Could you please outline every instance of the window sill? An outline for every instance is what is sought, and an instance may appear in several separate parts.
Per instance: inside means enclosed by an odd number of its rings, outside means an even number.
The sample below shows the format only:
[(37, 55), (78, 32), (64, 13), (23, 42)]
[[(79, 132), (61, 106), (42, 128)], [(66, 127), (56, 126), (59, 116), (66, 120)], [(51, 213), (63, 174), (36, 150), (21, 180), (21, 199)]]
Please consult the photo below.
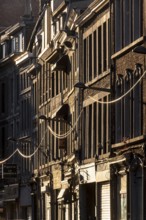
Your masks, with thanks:
[(106, 76), (110, 73), (110, 72), (109, 68), (108, 70), (104, 72), (92, 80), (86, 83), (86, 85), (91, 86), (95, 83), (100, 80)]
[(32, 92), (31, 91), (31, 87), (30, 86), (26, 88), (22, 90), (21, 89), (20, 95), (24, 95), (24, 94)]
[(139, 38), (130, 44), (129, 43), (126, 47), (122, 48), (122, 49), (111, 56), (111, 59), (114, 59), (122, 55), (129, 50), (133, 50), (131, 49), (136, 46), (138, 44), (143, 43), (144, 39), (143, 35), (142, 37)]
[(119, 148), (125, 146), (129, 146), (135, 144), (140, 143), (146, 140), (146, 135), (142, 135), (131, 139), (129, 139), (125, 141), (123, 141), (119, 143), (113, 144), (112, 146), (113, 150), (115, 148)]
[(96, 159), (94, 158), (90, 158), (82, 160), (82, 165), (90, 164), (91, 163), (95, 163)]

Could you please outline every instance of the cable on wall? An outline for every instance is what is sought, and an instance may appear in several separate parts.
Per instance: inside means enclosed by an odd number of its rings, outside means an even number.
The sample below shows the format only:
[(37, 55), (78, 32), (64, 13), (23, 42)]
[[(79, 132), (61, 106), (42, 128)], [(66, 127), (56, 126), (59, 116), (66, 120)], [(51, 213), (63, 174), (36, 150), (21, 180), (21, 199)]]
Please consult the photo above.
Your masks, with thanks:
[(69, 129), (66, 133), (62, 134), (58, 134), (54, 131), (52, 129), (48, 124), (48, 128), (52, 135), (56, 137), (58, 139), (63, 139), (70, 135), (72, 131), (74, 131), (75, 128), (81, 116), (83, 110), (82, 109), (76, 121), (72, 127), (71, 126), (70, 131)]
[(45, 133), (40, 142), (38, 146), (33, 153), (28, 155), (24, 154), (17, 148), (16, 149), (10, 156), (5, 159), (0, 161), (0, 164), (4, 164), (6, 162), (13, 156), (17, 153), (22, 157), (26, 159), (29, 159), (35, 155), (39, 149), (43, 140), (44, 140), (46, 134), (48, 129), (46, 129)]
[(87, 96), (94, 101), (98, 102), (96, 103), (105, 104), (110, 104), (115, 103), (121, 100), (122, 99), (131, 92), (142, 79), (146, 73), (146, 71), (144, 71), (144, 72), (141, 76), (137, 81), (128, 91), (118, 98), (114, 100), (108, 101), (100, 101), (90, 96)]
[(18, 150), (17, 148), (9, 157), (5, 159), (0, 161), (0, 164), (2, 164), (8, 161), (11, 157), (15, 155), (15, 154)]

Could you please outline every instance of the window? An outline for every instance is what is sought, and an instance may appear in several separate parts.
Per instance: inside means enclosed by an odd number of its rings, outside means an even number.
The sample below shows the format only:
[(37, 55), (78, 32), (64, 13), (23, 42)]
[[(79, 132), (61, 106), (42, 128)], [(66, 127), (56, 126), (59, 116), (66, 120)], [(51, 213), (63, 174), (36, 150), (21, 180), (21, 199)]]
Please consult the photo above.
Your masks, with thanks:
[(2, 43), (2, 58), (5, 58), (7, 55), (7, 46), (6, 41), (3, 45)]
[(64, 26), (66, 18), (66, 12), (63, 12), (61, 15), (53, 19), (52, 25), (53, 27), (52, 28), (53, 32), (53, 36), (54, 36), (59, 33), (59, 31), (63, 30), (64, 28)]
[(76, 62), (75, 58), (76, 60), (75, 54), (74, 52), (70, 58), (68, 65), (68, 70), (69, 74), (68, 72), (66, 79), (67, 77), (68, 90), (71, 90), (73, 88), (75, 80), (75, 68)]
[(19, 75), (16, 75), (16, 100), (18, 105), (19, 99), (19, 91), (20, 93), (19, 88)]
[(59, 91), (58, 84), (59, 86), (58, 79), (58, 74), (59, 76), (58, 71), (56, 71), (56, 95), (58, 95)]
[[(108, 142), (109, 138), (109, 116), (108, 118), (109, 113), (109, 109), (107, 105), (98, 103), (94, 103), (84, 107), (84, 111), (83, 116), (84, 118), (82, 136), (82, 142), (84, 147), (85, 145), (85, 150), (84, 154), (86, 155), (81, 155), (85, 158), (91, 158), (95, 156), (95, 154), (99, 155), (105, 153), (107, 153), (109, 150), (109, 146)], [(104, 102), (108, 101), (108, 96), (106, 96), (99, 100)]]
[(24, 50), (24, 37), (22, 32), (20, 32), (16, 37), (15, 35), (12, 39), (11, 50), (12, 53), (19, 52), (23, 52)]
[(55, 84), (54, 77), (55, 79), (54, 75), (54, 71), (52, 74), (52, 89), (51, 87), (52, 93), (52, 97), (54, 97), (55, 90), (54, 87), (55, 87), (54, 82)]
[(89, 81), (93, 80), (92, 79), (92, 47), (93, 49), (92, 42), (92, 36), (90, 33), (89, 38)]
[(84, 82), (87, 82), (86, 75), (87, 67), (86, 69), (87, 59), (87, 45), (86, 47), (87, 43), (87, 39), (84, 39)]
[(97, 58), (97, 39), (96, 41), (97, 37), (97, 31), (95, 30), (93, 34), (93, 39), (94, 43), (93, 47), (94, 53), (94, 79), (96, 77), (97, 69), (97, 64), (96, 66)]
[(35, 115), (37, 112), (37, 92), (36, 81), (33, 85), (33, 114)]
[(115, 3), (115, 27), (115, 52), (116, 52), (132, 42), (137, 39), (142, 35), (142, 0), (116, 0)]
[[(124, 98), (117, 102), (115, 106), (116, 122), (115, 126), (116, 136), (115, 134), (116, 139), (116, 143), (123, 141), (128, 138), (133, 138), (138, 136), (141, 135), (142, 131), (141, 106), (141, 83), (138, 83), (133, 90), (128, 93)], [(126, 71), (126, 75), (123, 77), (118, 78), (116, 85), (116, 96), (117, 98), (121, 96), (129, 90), (137, 81), (141, 75), (141, 66), (137, 65), (135, 70), (133, 71), (128, 70)]]
[(106, 71), (107, 67), (107, 27), (108, 23), (106, 22), (104, 22), (103, 25), (103, 71)]
[(26, 72), (23, 72), (20, 76), (20, 81), (21, 91), (27, 89), (30, 85), (30, 78)]
[(66, 18), (66, 12), (62, 13), (62, 14), (60, 18), (60, 30), (64, 29), (64, 26)]
[(6, 146), (6, 127), (1, 127), (0, 131), (1, 130), (0, 134), (1, 132), (0, 137), (1, 135), (0, 141), (1, 139), (0, 143), (1, 142), (0, 157), (3, 158), (5, 152)]
[(98, 29), (98, 52), (99, 50), (98, 55), (98, 74), (102, 74), (101, 73), (102, 68), (101, 70), (102, 67), (102, 54), (103, 50), (102, 52), (101, 38), (102, 40), (101, 31), (101, 26), (99, 26)]
[(11, 90), (11, 95), (10, 93), (11, 99), (11, 104), (13, 104), (14, 98), (14, 82), (13, 77), (10, 81), (11, 88), (10, 86)]
[(96, 24), (96, 25), (92, 27), (92, 28), (90, 32), (90, 28), (86, 34), (86, 32), (84, 33), (83, 50), (83, 56), (84, 66), (83, 64), (84, 72), (84, 82), (87, 83), (87, 82), (92, 80), (98, 76), (99, 76), (104, 72), (108, 71), (109, 65), (109, 19), (109, 15), (107, 14), (103, 20), (99, 20)]
[(5, 83), (2, 83), (1, 86), (1, 112), (4, 113), (5, 113), (5, 109), (6, 110), (5, 108), (6, 106), (5, 107), (6, 103), (5, 104), (6, 97), (6, 93), (5, 88), (6, 90), (5, 85)]
[(23, 133), (26, 132), (24, 133), (28, 133), (31, 126), (31, 120), (30, 120), (32, 116), (31, 117), (30, 105), (31, 107), (30, 103), (30, 99), (29, 97), (25, 97), (22, 101), (21, 99), (21, 129)]

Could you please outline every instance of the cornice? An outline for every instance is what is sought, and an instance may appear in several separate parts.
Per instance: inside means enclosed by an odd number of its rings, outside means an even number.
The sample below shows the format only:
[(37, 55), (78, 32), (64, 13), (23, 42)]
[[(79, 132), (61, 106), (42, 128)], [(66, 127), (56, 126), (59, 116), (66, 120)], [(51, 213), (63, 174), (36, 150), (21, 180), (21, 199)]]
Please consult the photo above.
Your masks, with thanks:
[(110, 0), (95, 0), (95, 1), (91, 3), (87, 9), (80, 15), (76, 21), (76, 26), (82, 26), (89, 20), (104, 7), (109, 1)]

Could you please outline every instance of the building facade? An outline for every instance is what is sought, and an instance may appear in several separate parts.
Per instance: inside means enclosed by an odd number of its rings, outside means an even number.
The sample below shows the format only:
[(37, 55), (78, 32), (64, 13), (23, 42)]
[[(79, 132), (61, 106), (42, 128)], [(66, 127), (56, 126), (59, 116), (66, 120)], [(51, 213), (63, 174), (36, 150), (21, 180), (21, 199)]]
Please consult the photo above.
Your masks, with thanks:
[[(113, 176), (113, 184), (118, 187), (112, 192), (114, 197), (116, 192), (115, 202), (117, 211), (114, 213), (114, 218), (122, 219), (145, 219), (145, 214), (144, 210), (145, 204), (145, 177), (145, 122), (145, 107), (144, 103), (145, 97), (145, 75), (145, 63), (144, 59), (145, 56), (142, 51), (138, 51), (143, 54), (136, 53), (135, 47), (141, 45), (145, 45), (144, 37), (145, 35), (145, 17), (144, 13), (145, 1), (113, 1), (111, 5), (112, 16), (111, 20), (113, 25), (112, 34), (113, 38), (112, 51), (112, 61), (115, 80), (114, 79), (115, 99), (119, 99), (114, 105), (115, 124), (114, 125), (114, 142), (111, 147), (114, 153), (125, 157), (125, 162), (120, 161), (111, 166), (111, 170), (116, 169), (116, 175)], [(119, 6), (123, 9), (119, 11)]]
[[(61, 0), (53, 1), (39, 1), (39, 15), (34, 25), (28, 18), (26, 23), (16, 25), (2, 33), (0, 70), (1, 106), (0, 120), (1, 138), (1, 164), (5, 167), (16, 164), (20, 169), (16, 176), (7, 178), (2, 175), (0, 197), (2, 212), (1, 219), (8, 219), (69, 220), (121, 220), (142, 220), (146, 219), (145, 206), (146, 202), (145, 193), (145, 163), (146, 107), (145, 56), (146, 52), (145, 45), (145, 14), (146, 0), (71, 0), (67, 1)], [(5, 53), (9, 45), (16, 50), (15, 56)], [(6, 195), (10, 192), (15, 192), (11, 197)]]
[(28, 5), (26, 5), (24, 15), (19, 22), (2, 32), (1, 31), (0, 50), (0, 87), (1, 93), (0, 97), (1, 102), (0, 119), (0, 142), (2, 147), (0, 152), (1, 162), (1, 178), (0, 200), (1, 208), (0, 219), (18, 219), (22, 218), (27, 219), (31, 218), (32, 214), (32, 210), (31, 206), (32, 202), (31, 193), (31, 186), (30, 182), (34, 168), (33, 167), (33, 163), (28, 156), (33, 151), (31, 146), (32, 126), (31, 120), (32, 116), (30, 111), (31, 101), (31, 93), (30, 78), (25, 74), (27, 63), (23, 64), (23, 67), (16, 65), (15, 60), (25, 52), (35, 23)]

